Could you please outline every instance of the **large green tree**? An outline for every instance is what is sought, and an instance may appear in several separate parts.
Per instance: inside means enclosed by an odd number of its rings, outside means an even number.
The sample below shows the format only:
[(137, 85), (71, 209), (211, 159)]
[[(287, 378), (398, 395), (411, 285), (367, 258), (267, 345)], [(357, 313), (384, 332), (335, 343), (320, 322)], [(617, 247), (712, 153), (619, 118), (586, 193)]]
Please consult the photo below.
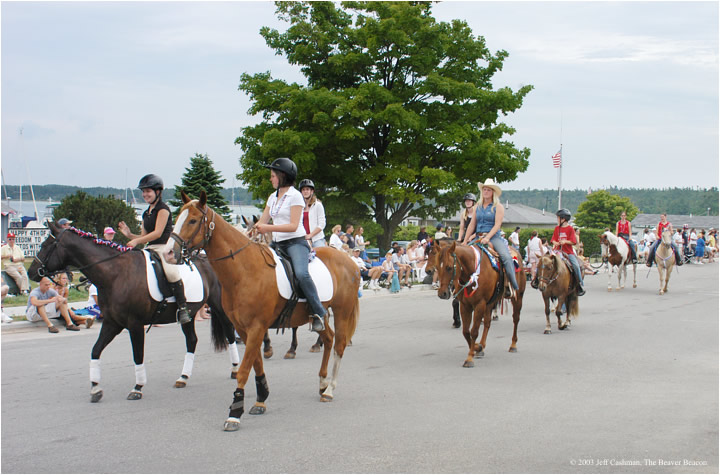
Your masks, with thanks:
[(322, 199), (325, 191), (334, 193), (340, 207), (365, 209), (384, 230), (377, 244), (387, 248), (394, 229), (407, 215), (426, 216), (447, 210), (445, 216), (454, 213), (462, 195), (490, 176), (501, 182), (513, 180), (528, 167), (529, 148), (518, 149), (507, 139), (516, 131), (498, 119), (518, 109), (533, 86), (522, 86), (516, 93), (506, 87), (493, 90), (492, 77), (501, 69), (508, 52), (490, 53), (482, 36), (475, 36), (465, 21), (437, 22), (431, 14), (432, 2), (276, 2), (277, 17), (291, 24), (284, 33), (264, 26), (260, 32), (269, 46), (299, 68), (306, 80), (305, 85), (273, 78), (269, 72), (242, 75), (239, 89), (249, 95), (252, 103), (249, 113), (263, 117), (259, 124), (245, 128), (235, 142), (243, 148), (240, 177), (256, 197), (264, 198), (272, 191), (264, 165), (281, 156), (291, 157), (298, 165), (300, 178), (312, 178)]
[(585, 201), (581, 203), (575, 216), (575, 223), (580, 226), (595, 228), (601, 228), (610, 227), (613, 232), (615, 232), (615, 224), (620, 218), (621, 211), (626, 211), (628, 221), (630, 221), (636, 217), (639, 212), (638, 208), (634, 205), (630, 198), (618, 196), (605, 190), (599, 190), (588, 195)]
[[(140, 228), (135, 209), (123, 201), (110, 196), (91, 196), (83, 191), (78, 191), (65, 197), (53, 212), (53, 220), (56, 221), (64, 217), (73, 221), (72, 226), (102, 237), (104, 228), (110, 225), (117, 230), (117, 224), (124, 220), (134, 234), (140, 234)], [(127, 238), (119, 232), (115, 236), (115, 240), (124, 244), (128, 242)]]
[(174, 198), (168, 202), (175, 207), (174, 216), (176, 218), (179, 211), (183, 204), (181, 198), (181, 190), (185, 192), (189, 197), (198, 199), (202, 190), (206, 192), (208, 205), (217, 212), (222, 215), (225, 220), (229, 221), (230, 217), (230, 212), (227, 199), (223, 196), (223, 192), (222, 184), (225, 180), (218, 171), (215, 170), (212, 162), (206, 154), (204, 155), (196, 153), (195, 156), (190, 158), (190, 166), (186, 168), (181, 181), (181, 186), (176, 188), (174, 192)]

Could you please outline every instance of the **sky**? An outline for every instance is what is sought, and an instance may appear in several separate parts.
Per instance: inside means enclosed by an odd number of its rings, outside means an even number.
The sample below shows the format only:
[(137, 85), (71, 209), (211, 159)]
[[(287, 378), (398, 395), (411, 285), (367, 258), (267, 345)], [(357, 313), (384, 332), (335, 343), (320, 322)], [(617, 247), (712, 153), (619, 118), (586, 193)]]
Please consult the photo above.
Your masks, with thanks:
[[(272, 77), (303, 83), (301, 73), (266, 45), (258, 30), (264, 25), (283, 31), (287, 25), (276, 18), (272, 2), (4, 2), (0, 5), (2, 170), (4, 184), (59, 184), (81, 186), (135, 187), (141, 176), (153, 172), (163, 177), (167, 186), (177, 186), (195, 153), (207, 154), (226, 181), (224, 186), (243, 186), (239, 180), (241, 148), (233, 143), (244, 127), (261, 121), (247, 113), (251, 103), (238, 88), (241, 74), (271, 71)], [(494, 76), (494, 88), (534, 85), (520, 110), (501, 119), (517, 130), (509, 139), (519, 148), (530, 148), (530, 166), (515, 181), (501, 184), (504, 189), (557, 189), (559, 176), (550, 157), (562, 148), (563, 162), (561, 184), (563, 189), (701, 187), (719, 186), (718, 2), (531, 2), (449, 1), (432, 6), (437, 21), (465, 20), (477, 36), (483, 36), (491, 52), (508, 51), (503, 70)]]

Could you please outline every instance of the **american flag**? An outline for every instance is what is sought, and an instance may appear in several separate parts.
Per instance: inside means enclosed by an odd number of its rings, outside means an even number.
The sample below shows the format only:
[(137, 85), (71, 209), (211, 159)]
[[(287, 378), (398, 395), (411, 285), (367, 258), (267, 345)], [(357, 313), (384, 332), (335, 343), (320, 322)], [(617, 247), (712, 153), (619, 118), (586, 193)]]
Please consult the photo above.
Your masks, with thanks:
[(556, 168), (560, 168), (562, 164), (562, 160), (561, 151), (560, 149), (557, 153), (552, 156), (553, 163), (553, 167)]

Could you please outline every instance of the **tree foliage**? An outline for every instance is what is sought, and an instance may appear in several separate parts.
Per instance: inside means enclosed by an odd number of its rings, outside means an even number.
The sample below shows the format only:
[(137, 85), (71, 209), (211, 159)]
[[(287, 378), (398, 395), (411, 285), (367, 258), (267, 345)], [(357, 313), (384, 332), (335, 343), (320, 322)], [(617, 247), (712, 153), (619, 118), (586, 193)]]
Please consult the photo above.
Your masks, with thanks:
[(610, 227), (614, 233), (615, 228), (615, 224), (619, 219), (621, 212), (625, 211), (629, 222), (636, 217), (639, 211), (638, 209), (629, 198), (616, 195), (604, 190), (599, 190), (588, 195), (586, 200), (579, 205), (577, 213), (575, 215), (575, 224), (585, 227), (598, 228)]
[(169, 201), (170, 204), (176, 207), (172, 217), (176, 218), (183, 205), (181, 198), (181, 190), (185, 192), (189, 197), (195, 199), (199, 198), (201, 191), (205, 191), (207, 195), (207, 203), (214, 210), (223, 216), (227, 222), (230, 218), (230, 210), (228, 206), (228, 202), (221, 191), (223, 191), (222, 184), (226, 180), (214, 169), (212, 161), (207, 156), (196, 153), (195, 156), (190, 158), (190, 167), (186, 168), (181, 181), (181, 186), (174, 189), (174, 199)]
[[(515, 93), (509, 88), (492, 89), (492, 77), (502, 69), (507, 51), (489, 52), (483, 37), (476, 37), (465, 21), (438, 22), (431, 16), (431, 2), (276, 2), (277, 16), (291, 25), (284, 33), (263, 26), (260, 32), (268, 45), (291, 64), (298, 65), (308, 84), (291, 83), (271, 77), (269, 72), (242, 75), (239, 88), (250, 96), (252, 104), (249, 113), (263, 117), (259, 124), (245, 128), (236, 141), (243, 149), (241, 178), (256, 197), (265, 197), (272, 191), (264, 165), (283, 155), (295, 160), (302, 178), (313, 178), (319, 197), (331, 191), (350, 209), (365, 209), (384, 230), (379, 243), (387, 247), (394, 229), (411, 211), (415, 215), (437, 214), (438, 205), (452, 211), (464, 192), (490, 176), (500, 182), (511, 181), (528, 168), (529, 149), (518, 149), (506, 139), (516, 131), (499, 118), (517, 110), (533, 86), (523, 86)], [(351, 219), (362, 220), (362, 214)]]
[[(140, 225), (134, 208), (123, 201), (109, 196), (91, 196), (83, 191), (79, 191), (71, 195), (65, 197), (53, 212), (53, 220), (56, 221), (64, 217), (73, 221), (72, 226), (102, 237), (104, 228), (110, 226), (116, 229), (119, 222), (124, 221), (136, 235), (140, 233)], [(115, 236), (115, 240), (124, 244), (128, 242), (127, 238), (119, 232)]]

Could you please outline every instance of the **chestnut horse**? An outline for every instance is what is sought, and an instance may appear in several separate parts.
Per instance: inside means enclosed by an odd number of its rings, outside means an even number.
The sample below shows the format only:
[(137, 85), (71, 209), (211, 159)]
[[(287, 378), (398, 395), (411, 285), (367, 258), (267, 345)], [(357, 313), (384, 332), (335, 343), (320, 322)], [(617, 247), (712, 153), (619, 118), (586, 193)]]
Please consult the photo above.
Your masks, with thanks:
[[(559, 330), (565, 330), (570, 324), (569, 318), (578, 316), (579, 310), (579, 305), (575, 280), (567, 266), (557, 254), (546, 254), (539, 259), (537, 272), (538, 280), (538, 288), (541, 292), (545, 306), (546, 324), (544, 334), (551, 334), (551, 326), (549, 318), (550, 312), (550, 301), (558, 301), (554, 311), (557, 317)], [(562, 323), (562, 305), (566, 304), (566, 321)]]
[[(474, 367), (473, 357), (483, 357), (491, 321), (492, 309), (503, 301), (503, 283), (500, 279), (500, 274), (493, 269), (489, 259), (482, 250), (476, 284), (470, 280), (476, 270), (476, 252), (469, 246), (453, 243), (449, 246), (441, 246), (435, 242), (433, 252), (437, 253), (436, 266), (439, 282), (438, 297), (442, 299), (450, 299), (453, 294), (453, 290), (457, 289), (455, 297), (459, 300), (463, 334), (470, 350), (462, 366), (467, 367)], [(517, 330), (526, 282), (524, 272), (521, 267), (516, 273), (519, 288), (511, 299), (513, 306), (513, 334), (509, 352), (515, 353), (517, 349)], [(480, 342), (476, 343), (481, 321), (483, 325), (483, 332)], [(517, 254), (512, 248), (511, 253)]]
[[(36, 280), (73, 266), (84, 273), (98, 289), (98, 298), (103, 318), (101, 330), (91, 352), (90, 370), (91, 390), (91, 402), (99, 402), (104, 394), (99, 384), (101, 375), (100, 358), (104, 348), (126, 328), (129, 333), (135, 367), (136, 385), (127, 397), (128, 401), (142, 399), (142, 390), (147, 381), (144, 359), (144, 325), (176, 322), (177, 303), (169, 303), (164, 307), (150, 296), (146, 276), (146, 260), (143, 252), (123, 247), (117, 243), (98, 239), (92, 234), (73, 228), (63, 229), (53, 223), (49, 223), (50, 234), (41, 247), (28, 271), (29, 277)], [(205, 258), (199, 256), (191, 261), (202, 276), (204, 301), (187, 303), (193, 320), (181, 326), (186, 342), (186, 353), (182, 373), (175, 383), (176, 388), (185, 387), (192, 372), (197, 341), (194, 325), (194, 314), (206, 304), (210, 305), (212, 338), (216, 351), (229, 349), (232, 364), (231, 377), (235, 378), (239, 359), (233, 329), (221, 307), (221, 288), (215, 274)]]
[(675, 255), (671, 246), (672, 242), (672, 238), (670, 231), (666, 230), (662, 232), (661, 241), (656, 250), (655, 257), (655, 262), (657, 266), (659, 274), (660, 286), (659, 294), (662, 295), (668, 291), (668, 283), (673, 269), (675, 265)]
[[(227, 432), (238, 430), (240, 418), (244, 411), (244, 389), (252, 368), (255, 373), (257, 400), (249, 414), (264, 414), (266, 410), (265, 402), (269, 393), (260, 347), (265, 333), (275, 322), (287, 302), (279, 293), (276, 281), (275, 264), (270, 250), (266, 245), (255, 243), (207, 206), (207, 194), (202, 190), (199, 200), (191, 200), (183, 191), (182, 196), (184, 204), (177, 218), (173, 234), (174, 243), (169, 242), (165, 252), (172, 262), (204, 249), (221, 283), (223, 307), (247, 347), (237, 374), (237, 386), (224, 428)], [(361, 276), (357, 266), (346, 253), (328, 247), (316, 249), (316, 256), (327, 266), (333, 281), (333, 297), (324, 303), (325, 308), (333, 308), (334, 332), (326, 319), (326, 329), (320, 333), (325, 346), (319, 376), (319, 388), (322, 402), (332, 401), (341, 362), (345, 349), (356, 329), (359, 313), (358, 289)], [(306, 304), (299, 301), (285, 327), (297, 327), (310, 321)], [(328, 379), (328, 365), (334, 338), (335, 342), (332, 377)]]
[(637, 264), (632, 262), (632, 256), (629, 248), (629, 244), (609, 231), (606, 231), (599, 236), (603, 255), (607, 255), (609, 267), (608, 278), (608, 291), (612, 291), (611, 279), (615, 268), (618, 268), (618, 279), (617, 290), (625, 289), (625, 284), (627, 280), (627, 265), (631, 264), (633, 268), (633, 288), (637, 288), (636, 278)]

